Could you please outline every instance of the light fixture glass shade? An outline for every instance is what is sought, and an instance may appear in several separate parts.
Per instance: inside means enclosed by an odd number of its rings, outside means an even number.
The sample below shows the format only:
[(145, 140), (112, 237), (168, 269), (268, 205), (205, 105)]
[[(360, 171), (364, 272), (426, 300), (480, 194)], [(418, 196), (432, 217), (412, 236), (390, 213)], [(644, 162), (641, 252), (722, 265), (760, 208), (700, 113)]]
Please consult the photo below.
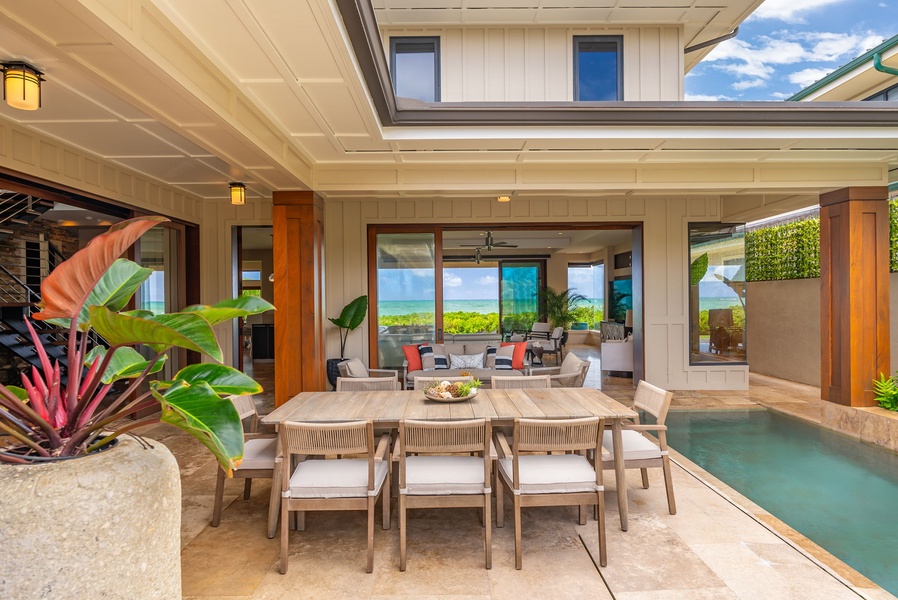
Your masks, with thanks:
[(498, 202), (510, 202), (510, 200), (511, 200), (509, 196), (499, 196), (497, 199)]
[(245, 185), (240, 182), (233, 182), (229, 184), (230, 188), (230, 201), (232, 205), (245, 205)]
[(41, 104), (41, 89), (42, 73), (24, 63), (6, 63), (2, 65), (4, 85), (4, 98), (7, 104), (11, 107), (23, 110), (37, 110)]
[(625, 316), (625, 321), (624, 323), (625, 327), (629, 327), (632, 328), (633, 326), (633, 311), (631, 310), (627, 310)]

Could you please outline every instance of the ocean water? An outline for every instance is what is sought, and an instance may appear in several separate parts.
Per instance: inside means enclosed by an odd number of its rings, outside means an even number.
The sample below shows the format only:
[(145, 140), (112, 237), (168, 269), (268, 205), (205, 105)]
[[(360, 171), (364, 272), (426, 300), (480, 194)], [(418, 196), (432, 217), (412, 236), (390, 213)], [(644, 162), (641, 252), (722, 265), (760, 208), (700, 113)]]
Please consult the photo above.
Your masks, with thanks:
[[(383, 316), (394, 315), (401, 315), (417, 313), (433, 313), (435, 309), (433, 300), (409, 300), (407, 301), (379, 301), (378, 306), (378, 313)], [(478, 300), (449, 300), (444, 303), (444, 312), (472, 312), (486, 314), (499, 312), (499, 300), (480, 299)], [(536, 311), (537, 305), (535, 300), (531, 302), (517, 301), (515, 307), (518, 312)]]

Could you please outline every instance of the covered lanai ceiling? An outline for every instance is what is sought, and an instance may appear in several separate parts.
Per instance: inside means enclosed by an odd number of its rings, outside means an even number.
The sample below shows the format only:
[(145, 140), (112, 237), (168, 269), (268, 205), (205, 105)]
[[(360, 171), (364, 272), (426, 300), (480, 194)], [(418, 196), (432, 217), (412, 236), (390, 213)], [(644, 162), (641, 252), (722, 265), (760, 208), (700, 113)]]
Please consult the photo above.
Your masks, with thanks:
[[(442, 126), (382, 127), (335, 0), (43, 0), (39, 2), (0, 0), (0, 60), (23, 59), (46, 72), (44, 106), (32, 114), (0, 105), (0, 125), (29, 128), (202, 198), (225, 199), (228, 180), (247, 181), (249, 200), (269, 198), (274, 189), (314, 189), (325, 197), (489, 197), (496, 194), (585, 196), (684, 192), (735, 195), (745, 198), (746, 208), (772, 199), (800, 198), (791, 204), (804, 204), (822, 189), (850, 184), (858, 168), (869, 178), (884, 180), (890, 164), (898, 164), (898, 149), (892, 128), (871, 124), (831, 127), (821, 124), (732, 126), (624, 125)], [(760, 3), (756, 0), (725, 0), (714, 3), (689, 0), (491, 1), (463, 0), (427, 1), (377, 0), (373, 6), (380, 19), (391, 23), (483, 19), (502, 23), (531, 19), (536, 23), (580, 18), (618, 24), (656, 22), (682, 23), (687, 45), (728, 33)], [(805, 165), (802, 178), (788, 176), (795, 164)], [(807, 173), (820, 175), (819, 182), (808, 183)]]

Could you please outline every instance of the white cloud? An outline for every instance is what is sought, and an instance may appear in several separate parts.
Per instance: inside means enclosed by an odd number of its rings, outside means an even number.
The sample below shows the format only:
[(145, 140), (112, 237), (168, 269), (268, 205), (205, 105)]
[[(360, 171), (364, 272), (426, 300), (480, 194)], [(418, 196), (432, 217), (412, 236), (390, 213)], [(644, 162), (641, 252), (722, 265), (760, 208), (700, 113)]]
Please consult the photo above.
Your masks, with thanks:
[(464, 284), (462, 278), (456, 275), (444, 271), (443, 281), (444, 287), (460, 287)]
[(491, 275), (487, 275), (480, 278), (479, 283), (484, 286), (495, 285), (498, 281), (497, 277)]
[(732, 100), (734, 98), (723, 95), (715, 95), (693, 94), (686, 93), (684, 99), (686, 101), (700, 102), (723, 101)]
[(761, 87), (767, 85), (767, 80), (760, 78), (753, 79), (746, 79), (740, 80), (732, 84), (732, 88), (738, 91), (743, 91), (743, 90)]
[(802, 14), (812, 10), (823, 8), (827, 6), (847, 1), (845, 0), (765, 0), (753, 14), (751, 18), (766, 19), (777, 19), (792, 23), (802, 23), (803, 19)]
[(769, 94), (773, 98), (780, 100), (784, 100), (793, 96), (795, 94), (780, 92), (773, 92)]
[(803, 88), (808, 86), (823, 78), (831, 72), (831, 69), (819, 68), (807, 68), (788, 75), (788, 82), (799, 85)]

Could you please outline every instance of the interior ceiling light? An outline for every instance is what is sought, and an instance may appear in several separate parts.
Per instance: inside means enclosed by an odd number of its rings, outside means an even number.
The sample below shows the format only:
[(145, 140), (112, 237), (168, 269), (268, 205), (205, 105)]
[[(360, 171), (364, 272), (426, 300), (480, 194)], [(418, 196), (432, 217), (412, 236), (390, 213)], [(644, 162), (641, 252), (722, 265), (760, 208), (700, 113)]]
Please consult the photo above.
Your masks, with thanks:
[(4, 92), (4, 100), (11, 107), (23, 110), (37, 110), (41, 105), (41, 91), (42, 73), (33, 67), (23, 62), (0, 63), (0, 68), (3, 72)]
[(509, 196), (499, 196), (497, 199), (498, 202), (504, 202), (502, 203), (509, 202), (511, 200)]
[(244, 183), (240, 182), (229, 182), (230, 190), (230, 203), (233, 205), (245, 205), (245, 194), (246, 188)]

